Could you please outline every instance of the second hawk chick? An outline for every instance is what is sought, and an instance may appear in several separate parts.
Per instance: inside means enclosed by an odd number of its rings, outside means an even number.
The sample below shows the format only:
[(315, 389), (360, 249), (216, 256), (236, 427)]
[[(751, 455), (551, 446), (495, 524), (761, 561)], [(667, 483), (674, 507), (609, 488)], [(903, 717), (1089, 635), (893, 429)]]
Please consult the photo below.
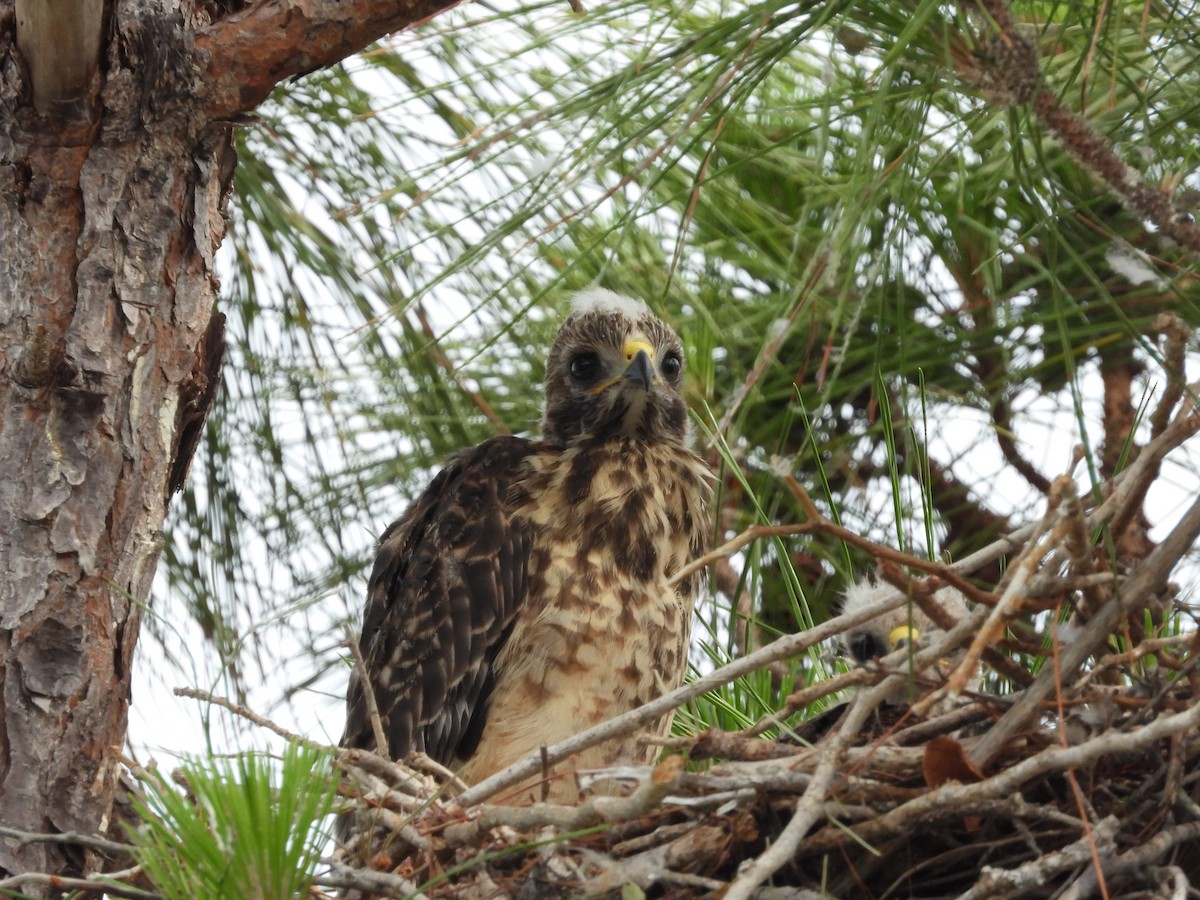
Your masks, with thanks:
[[(897, 650), (914, 644), (923, 637), (928, 638), (943, 632), (918, 606), (906, 604), (876, 616), (862, 624), (850, 629), (842, 635), (842, 644), (851, 657), (860, 665), (885, 656)], [(850, 585), (845, 589), (841, 610), (842, 614), (852, 614), (870, 607), (887, 597), (895, 595), (895, 588), (865, 579)], [(957, 588), (943, 586), (933, 596), (946, 612), (957, 621), (968, 615), (969, 611), (965, 597)]]

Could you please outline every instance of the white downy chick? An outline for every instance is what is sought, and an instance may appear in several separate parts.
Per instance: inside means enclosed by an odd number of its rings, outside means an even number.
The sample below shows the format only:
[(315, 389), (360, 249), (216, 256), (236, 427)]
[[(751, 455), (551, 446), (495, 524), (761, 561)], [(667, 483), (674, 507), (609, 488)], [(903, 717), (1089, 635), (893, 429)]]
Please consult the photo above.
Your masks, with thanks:
[[(910, 607), (906, 603), (846, 631), (840, 638), (846, 652), (860, 665), (884, 656), (918, 641), (941, 635), (942, 630), (915, 604)], [(842, 614), (854, 613), (879, 603), (886, 597), (894, 595), (896, 589), (886, 584), (879, 584), (870, 579), (864, 579), (848, 586), (843, 595)], [(933, 595), (946, 612), (957, 621), (970, 614), (966, 599), (958, 589), (947, 586), (939, 590)]]

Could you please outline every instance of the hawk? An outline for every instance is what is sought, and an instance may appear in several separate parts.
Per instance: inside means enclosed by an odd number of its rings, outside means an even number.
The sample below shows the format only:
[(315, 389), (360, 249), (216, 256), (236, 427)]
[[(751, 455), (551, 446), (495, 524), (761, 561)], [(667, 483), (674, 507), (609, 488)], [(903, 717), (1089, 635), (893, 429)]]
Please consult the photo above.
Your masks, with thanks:
[[(891, 610), (847, 631), (842, 637), (843, 645), (851, 657), (861, 665), (875, 658), (882, 658), (899, 649), (913, 645), (924, 637), (941, 634), (941, 630), (919, 607), (906, 605)], [(887, 585), (879, 585), (868, 579), (851, 584), (845, 589), (841, 610), (842, 614), (851, 614), (869, 607), (894, 594), (894, 589)], [(933, 596), (949, 616), (958, 621), (969, 614), (966, 599), (958, 589), (947, 586), (936, 591)]]
[[(540, 441), (501, 435), (454, 456), (416, 502), (383, 533), (369, 583), (360, 643), (367, 670), (350, 678), (343, 746), (376, 749), (395, 759), (417, 750), (454, 769), (467, 784), (477, 782), (536, 750), (652, 700), (680, 684), (686, 665), (697, 575), (671, 586), (669, 577), (705, 550), (711, 474), (706, 464), (689, 449), (689, 416), (681, 391), (685, 358), (679, 337), (640, 301), (597, 288), (576, 295), (571, 313), (555, 338), (546, 364), (544, 413)], [(584, 751), (576, 761), (586, 768), (649, 759), (653, 753), (628, 736)], [(363, 687), (373, 691), (388, 747), (376, 748)], [(575, 786), (555, 778), (549, 796), (560, 801), (574, 798)], [(669, 730), (670, 715), (657, 726)]]

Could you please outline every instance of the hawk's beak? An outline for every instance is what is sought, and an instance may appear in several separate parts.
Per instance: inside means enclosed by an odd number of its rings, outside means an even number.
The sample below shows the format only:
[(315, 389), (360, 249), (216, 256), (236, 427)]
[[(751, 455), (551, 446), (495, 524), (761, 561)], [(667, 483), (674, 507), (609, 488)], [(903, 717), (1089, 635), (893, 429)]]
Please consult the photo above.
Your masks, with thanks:
[(887, 637), (887, 641), (890, 652), (909, 645), (916, 642), (920, 637), (920, 631), (914, 628), (911, 628), (907, 625), (901, 625), (891, 631)]
[(625, 343), (623, 350), (627, 366), (623, 374), (624, 379), (632, 380), (639, 384), (644, 390), (649, 390), (655, 378), (653, 347), (645, 341), (635, 340), (630, 340)]

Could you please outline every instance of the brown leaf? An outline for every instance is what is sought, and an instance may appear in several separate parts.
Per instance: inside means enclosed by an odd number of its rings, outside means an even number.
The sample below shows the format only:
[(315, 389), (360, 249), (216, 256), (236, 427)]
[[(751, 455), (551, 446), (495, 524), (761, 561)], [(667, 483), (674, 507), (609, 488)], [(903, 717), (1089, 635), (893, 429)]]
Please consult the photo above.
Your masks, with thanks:
[(949, 781), (954, 781), (965, 784), (983, 780), (984, 774), (970, 762), (961, 743), (948, 736), (939, 736), (929, 741), (925, 746), (923, 761), (923, 771), (928, 787), (935, 788)]

